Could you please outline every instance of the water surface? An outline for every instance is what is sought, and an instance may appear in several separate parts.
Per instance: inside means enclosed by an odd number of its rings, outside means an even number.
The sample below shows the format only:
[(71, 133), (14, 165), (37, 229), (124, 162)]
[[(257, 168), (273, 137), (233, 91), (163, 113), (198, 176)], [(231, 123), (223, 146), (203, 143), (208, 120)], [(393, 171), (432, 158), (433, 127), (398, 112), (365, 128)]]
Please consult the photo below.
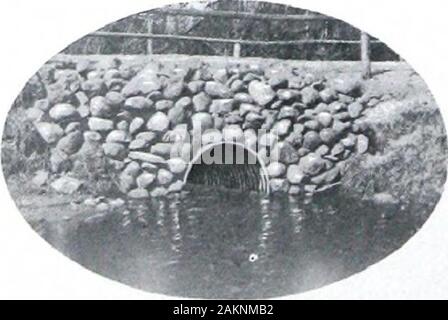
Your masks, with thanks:
[(405, 211), (391, 212), (389, 207), (347, 198), (336, 192), (308, 199), (287, 196), (267, 198), (258, 193), (219, 190), (208, 187), (196, 187), (191, 190), (167, 199), (155, 199), (128, 203), (125, 208), (103, 213), (97, 213), (57, 225), (46, 225), (45, 238), (67, 255), (84, 266), (105, 276), (148, 291), (186, 297), (219, 298), (262, 298), (297, 293), (342, 279), (371, 265), (398, 248), (417, 231), (425, 219)]

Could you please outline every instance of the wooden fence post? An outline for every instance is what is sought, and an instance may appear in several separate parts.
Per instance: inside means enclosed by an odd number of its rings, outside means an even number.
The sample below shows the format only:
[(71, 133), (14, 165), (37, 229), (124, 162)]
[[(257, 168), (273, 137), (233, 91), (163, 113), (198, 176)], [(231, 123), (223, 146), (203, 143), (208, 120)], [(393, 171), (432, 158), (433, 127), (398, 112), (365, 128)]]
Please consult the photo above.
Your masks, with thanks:
[(233, 56), (236, 58), (240, 58), (241, 56), (241, 43), (238, 42), (234, 44), (233, 51)]
[(367, 33), (363, 32), (361, 34), (361, 53), (362, 71), (362, 75), (364, 79), (369, 79), (371, 76), (371, 71), (370, 50), (370, 41), (369, 36)]
[[(152, 34), (153, 28), (153, 20), (151, 15), (148, 15), (147, 20), (147, 32), (148, 34)], [(147, 55), (152, 55), (153, 53), (153, 40), (150, 38), (148, 38), (147, 43)]]

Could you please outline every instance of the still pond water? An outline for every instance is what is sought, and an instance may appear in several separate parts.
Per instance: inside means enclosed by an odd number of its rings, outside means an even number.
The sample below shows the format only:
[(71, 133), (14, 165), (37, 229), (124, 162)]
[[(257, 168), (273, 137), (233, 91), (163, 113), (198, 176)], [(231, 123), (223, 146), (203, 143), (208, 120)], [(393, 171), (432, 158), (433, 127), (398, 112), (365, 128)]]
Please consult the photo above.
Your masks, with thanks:
[(388, 207), (348, 199), (336, 192), (306, 200), (288, 196), (267, 198), (255, 193), (216, 190), (208, 187), (197, 187), (189, 191), (168, 199), (128, 203), (127, 207), (104, 213), (93, 213), (82, 218), (54, 225), (47, 225), (43, 236), (57, 248), (74, 260), (97, 273), (147, 291), (185, 297), (220, 298), (265, 298), (297, 293), (337, 281), (366, 268), (398, 248), (414, 234), (423, 222), (412, 214), (400, 211), (392, 215)]

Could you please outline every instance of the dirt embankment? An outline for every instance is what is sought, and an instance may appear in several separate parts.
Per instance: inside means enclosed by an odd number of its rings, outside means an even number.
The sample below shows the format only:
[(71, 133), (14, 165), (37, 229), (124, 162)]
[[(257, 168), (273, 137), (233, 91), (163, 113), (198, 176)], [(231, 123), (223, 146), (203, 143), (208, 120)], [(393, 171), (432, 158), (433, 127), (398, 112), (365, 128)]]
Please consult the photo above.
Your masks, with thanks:
[(392, 70), (377, 75), (371, 80), (366, 83), (367, 93), (373, 96), (382, 96), (384, 101), (366, 112), (365, 119), (374, 134), (374, 141), (375, 152), (366, 156), (353, 158), (349, 170), (342, 180), (344, 189), (357, 197), (383, 202), (393, 201), (400, 205), (402, 212), (414, 212), (422, 222), (427, 218), (440, 198), (446, 181), (447, 149), (446, 133), (444, 123), (437, 104), (423, 80), (412, 70)]

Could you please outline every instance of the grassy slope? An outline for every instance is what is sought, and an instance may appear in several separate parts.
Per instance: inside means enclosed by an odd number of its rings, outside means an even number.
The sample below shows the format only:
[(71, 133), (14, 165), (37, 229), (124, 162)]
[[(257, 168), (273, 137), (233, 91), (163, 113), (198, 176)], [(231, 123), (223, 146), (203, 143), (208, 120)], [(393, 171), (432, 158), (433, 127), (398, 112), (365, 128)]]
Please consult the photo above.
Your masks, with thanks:
[(412, 212), (423, 220), (430, 214), (441, 196), (446, 178), (447, 153), (446, 134), (442, 118), (435, 101), (422, 79), (415, 72), (402, 70), (384, 73), (376, 76), (366, 84), (367, 92), (373, 96), (384, 95), (389, 99), (366, 112), (366, 120), (374, 132), (375, 153), (353, 158), (349, 164), (349, 169), (343, 179), (343, 188), (356, 196), (369, 197), (374, 193), (383, 192), (393, 195), (399, 201), (405, 212)]

